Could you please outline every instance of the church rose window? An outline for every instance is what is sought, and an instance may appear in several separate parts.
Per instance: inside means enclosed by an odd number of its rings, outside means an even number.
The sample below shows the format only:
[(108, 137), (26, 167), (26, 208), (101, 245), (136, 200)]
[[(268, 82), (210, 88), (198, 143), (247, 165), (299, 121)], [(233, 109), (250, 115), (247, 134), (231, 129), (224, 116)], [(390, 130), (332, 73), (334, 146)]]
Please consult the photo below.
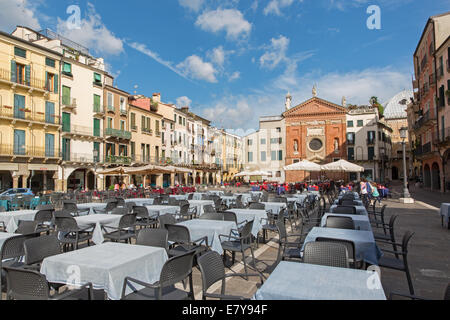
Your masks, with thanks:
[(309, 146), (311, 150), (316, 151), (320, 151), (318, 150), (322, 149), (323, 145), (322, 141), (318, 139), (314, 139), (310, 142)]

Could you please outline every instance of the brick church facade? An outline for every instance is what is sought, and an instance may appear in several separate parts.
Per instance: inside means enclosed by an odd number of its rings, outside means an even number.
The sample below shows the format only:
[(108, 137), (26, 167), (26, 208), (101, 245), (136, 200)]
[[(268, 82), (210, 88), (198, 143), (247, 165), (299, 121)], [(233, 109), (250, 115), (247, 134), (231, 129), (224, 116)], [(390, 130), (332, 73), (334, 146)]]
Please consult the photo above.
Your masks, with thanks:
[[(285, 164), (289, 165), (302, 160), (308, 160), (320, 164), (325, 164), (342, 159), (347, 160), (346, 132), (347, 128), (346, 117), (347, 112), (346, 108), (314, 96), (314, 97), (288, 110), (283, 114), (286, 124), (286, 153)], [(310, 173), (302, 171), (286, 171), (286, 182), (296, 182), (308, 180), (310, 177)], [(337, 179), (344, 179), (346, 175), (338, 173), (326, 173), (328, 178)], [(312, 178), (317, 178), (321, 173), (311, 173)]]

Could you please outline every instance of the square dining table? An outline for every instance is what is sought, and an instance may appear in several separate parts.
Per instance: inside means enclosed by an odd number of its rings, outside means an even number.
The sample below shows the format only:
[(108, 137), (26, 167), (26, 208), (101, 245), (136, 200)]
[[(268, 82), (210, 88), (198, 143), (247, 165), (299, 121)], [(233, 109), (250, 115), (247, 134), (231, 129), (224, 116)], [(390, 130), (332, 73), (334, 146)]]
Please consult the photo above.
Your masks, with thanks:
[[(186, 227), (189, 229), (191, 240), (194, 241), (206, 236), (208, 239), (208, 244), (212, 250), (217, 252), (222, 255), (223, 251), (219, 237), (219, 235), (229, 235), (232, 229), (237, 229), (236, 223), (230, 221), (208, 220), (194, 219), (190, 220), (178, 223), (178, 224)], [(227, 240), (228, 239), (223, 239), (223, 241)]]
[(286, 203), (278, 202), (260, 202), (265, 205), (265, 209), (266, 211), (270, 211), (273, 213), (271, 214), (277, 215), (282, 211), (280, 210), (287, 208), (287, 204)]
[(152, 205), (154, 201), (154, 198), (138, 198), (134, 199), (125, 199), (125, 203), (133, 202), (138, 206), (143, 206), (147, 204)]
[[(120, 300), (125, 277), (131, 277), (144, 282), (152, 284), (160, 280), (160, 274), (164, 264), (169, 259), (165, 248), (160, 248), (119, 243), (108, 242), (103, 244), (89, 247), (45, 258), (41, 266), (40, 272), (45, 275), (49, 282), (75, 286), (84, 284), (91, 281), (95, 290), (104, 289), (110, 300)], [(132, 289), (127, 289), (126, 294), (130, 293)], [(137, 290), (143, 287), (135, 285)]]
[(91, 215), (76, 217), (75, 219), (78, 225), (81, 229), (84, 229), (91, 226), (94, 227), (92, 239), (93, 242), (98, 245), (103, 243), (104, 239), (102, 227), (108, 227), (118, 228), (120, 220), (122, 216), (121, 215), (103, 214), (95, 214)]
[(148, 211), (150, 216), (154, 216), (159, 215), (159, 216), (167, 214), (171, 214), (173, 215), (177, 214), (180, 210), (180, 207), (178, 206), (158, 205), (145, 205)]
[(89, 210), (89, 214), (95, 214), (94, 209), (103, 210), (106, 208), (106, 203), (85, 203), (83, 204), (77, 204), (77, 208), (81, 210)]
[(326, 238), (346, 240), (351, 241), (355, 244), (356, 258), (361, 259), (371, 265), (378, 265), (378, 260), (384, 255), (377, 245), (372, 231), (366, 231), (342, 229), (314, 227), (308, 234), (304, 241), (304, 244), (301, 250), (303, 252), (305, 244), (309, 242), (315, 242), (317, 238)]
[(188, 200), (188, 201), (190, 205), (190, 209), (197, 208), (197, 216), (200, 216), (204, 214), (204, 206), (208, 205), (215, 206), (214, 201), (210, 200)]
[(248, 209), (230, 209), (229, 212), (234, 212), (236, 215), (237, 220), (238, 224), (240, 224), (245, 221), (249, 222), (253, 220), (253, 225), (252, 232), (251, 232), (253, 236), (257, 237), (258, 233), (262, 230), (262, 226), (267, 223), (267, 222), (268, 221), (263, 219), (268, 219), (267, 212), (264, 210)]
[(360, 270), (347, 268), (339, 268), (302, 263), (281, 261), (269, 277), (254, 296), (254, 300), (364, 300), (387, 300), (378, 273), (371, 271)]

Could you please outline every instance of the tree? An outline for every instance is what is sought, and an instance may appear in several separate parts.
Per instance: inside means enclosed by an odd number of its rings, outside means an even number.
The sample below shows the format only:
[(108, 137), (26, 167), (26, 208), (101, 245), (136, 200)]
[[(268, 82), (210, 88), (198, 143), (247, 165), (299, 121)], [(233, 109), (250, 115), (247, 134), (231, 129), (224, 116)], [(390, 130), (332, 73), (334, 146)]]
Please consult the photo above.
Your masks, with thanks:
[(378, 98), (375, 96), (374, 96), (370, 98), (370, 103), (373, 107), (377, 107), (379, 114), (381, 118), (384, 117), (384, 107), (378, 102)]

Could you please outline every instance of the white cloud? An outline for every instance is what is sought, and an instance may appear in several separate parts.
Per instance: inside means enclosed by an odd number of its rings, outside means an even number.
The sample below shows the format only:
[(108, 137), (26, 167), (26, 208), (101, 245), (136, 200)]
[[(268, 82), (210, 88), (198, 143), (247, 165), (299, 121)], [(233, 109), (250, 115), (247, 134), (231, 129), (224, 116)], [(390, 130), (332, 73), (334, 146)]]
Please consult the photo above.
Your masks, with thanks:
[(228, 81), (231, 82), (236, 80), (240, 78), (240, 72), (237, 71), (228, 76)]
[(313, 96), (311, 92), (314, 83), (318, 84), (318, 96), (329, 101), (340, 104), (343, 96), (345, 96), (349, 104), (368, 104), (370, 96), (377, 96), (380, 101), (386, 101), (399, 92), (410, 87), (410, 71), (406, 69), (395, 69), (391, 67), (356, 70), (344, 73), (331, 73), (323, 74), (318, 71), (299, 76), (294, 64), (292, 68), (287, 68), (284, 74), (262, 86), (253, 90), (248, 95), (226, 96), (219, 98), (203, 110), (203, 117), (213, 120), (214, 124), (219, 125), (227, 129), (238, 129), (245, 131), (258, 128), (260, 116), (280, 115), (284, 110), (284, 101), (286, 93), (290, 91), (293, 97), (293, 105), (297, 105)]
[(176, 106), (180, 108), (182, 107), (189, 106), (190, 106), (192, 102), (191, 98), (190, 100), (187, 96), (183, 96), (176, 99)]
[(202, 7), (205, 1), (203, 0), (178, 0), (179, 4), (184, 7), (195, 12), (198, 12)]
[(281, 16), (281, 9), (287, 7), (291, 6), (294, 2), (294, 0), (271, 0), (265, 8), (264, 10), (264, 14), (266, 15), (273, 14), (279, 16)]
[(226, 56), (226, 52), (224, 50), (222, 46), (218, 46), (220, 47), (215, 48), (207, 54), (208, 58), (214, 63), (220, 67), (221, 67), (224, 65)]
[(177, 65), (177, 69), (184, 74), (184, 75), (195, 79), (202, 80), (213, 83), (217, 83), (216, 74), (217, 72), (212, 64), (208, 62), (203, 61), (203, 59), (196, 55), (192, 55), (187, 58), (181, 63)]
[(40, 30), (41, 28), (40, 24), (35, 12), (36, 8), (26, 0), (0, 0), (0, 29), (6, 32), (12, 32), (17, 25), (29, 27), (36, 30)]
[(215, 33), (217, 33), (221, 31), (225, 31), (227, 38), (233, 40), (237, 39), (241, 37), (245, 38), (249, 36), (252, 28), (252, 24), (247, 21), (239, 10), (235, 9), (216, 9), (218, 10), (208, 11), (199, 16), (195, 24), (203, 30)]
[(86, 18), (81, 20), (81, 29), (70, 29), (68, 28), (65, 20), (58, 18), (57, 32), (73, 41), (85, 46), (100, 54), (113, 55), (120, 55), (124, 50), (123, 45), (123, 41), (115, 36), (103, 23), (100, 15), (96, 13), (95, 8), (91, 3), (87, 3), (87, 13)]
[(281, 35), (277, 38), (272, 38), (271, 43), (267, 48), (267, 50), (259, 59), (261, 67), (270, 69), (274, 69), (279, 63), (287, 61), (286, 53), (289, 46), (290, 40), (286, 37)]

